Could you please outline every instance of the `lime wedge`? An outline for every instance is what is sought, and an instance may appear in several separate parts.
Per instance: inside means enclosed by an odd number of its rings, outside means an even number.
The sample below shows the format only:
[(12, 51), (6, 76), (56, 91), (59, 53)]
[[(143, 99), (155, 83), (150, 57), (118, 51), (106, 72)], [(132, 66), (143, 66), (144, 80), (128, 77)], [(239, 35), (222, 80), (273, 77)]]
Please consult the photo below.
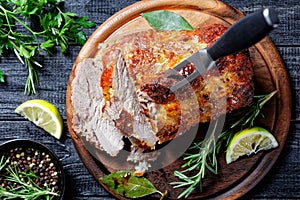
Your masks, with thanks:
[(227, 149), (226, 156), (226, 160), (227, 164), (237, 160), (240, 156), (255, 154), (260, 151), (275, 148), (279, 145), (275, 138), (270, 132), (263, 128), (259, 127), (254, 127), (252, 128), (243, 130), (235, 134), (235, 135), (232, 139)]
[(57, 108), (52, 104), (44, 100), (35, 99), (33, 100), (29, 100), (25, 102), (18, 106), (15, 110), (16, 113), (20, 115), (34, 123), (36, 126), (40, 127), (53, 136), (58, 139), (61, 137), (63, 128), (63, 123), (62, 118)]

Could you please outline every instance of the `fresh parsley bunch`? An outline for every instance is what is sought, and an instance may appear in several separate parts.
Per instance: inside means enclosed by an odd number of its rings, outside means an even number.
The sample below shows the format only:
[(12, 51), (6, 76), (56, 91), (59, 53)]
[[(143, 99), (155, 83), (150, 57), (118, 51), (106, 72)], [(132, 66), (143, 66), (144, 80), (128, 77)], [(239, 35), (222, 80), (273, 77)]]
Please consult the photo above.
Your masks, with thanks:
[[(36, 69), (38, 67), (43, 67), (34, 57), (40, 53), (45, 52), (49, 55), (53, 55), (53, 48), (57, 45), (61, 47), (61, 51), (65, 53), (72, 42), (83, 46), (87, 38), (82, 30), (84, 28), (90, 28), (96, 25), (84, 17), (79, 17), (76, 13), (68, 12), (64, 12), (61, 7), (62, 0), (0, 0), (0, 57), (4, 51), (12, 52), (13, 51), (21, 63), (25, 65), (28, 69), (28, 77), (25, 86), (25, 93), (29, 94), (36, 93), (35, 85), (39, 83), (38, 75)], [(0, 82), (4, 82), (4, 72), (0, 70)], [(28, 24), (33, 24), (33, 21), (37, 22), (38, 26), (33, 28)]]

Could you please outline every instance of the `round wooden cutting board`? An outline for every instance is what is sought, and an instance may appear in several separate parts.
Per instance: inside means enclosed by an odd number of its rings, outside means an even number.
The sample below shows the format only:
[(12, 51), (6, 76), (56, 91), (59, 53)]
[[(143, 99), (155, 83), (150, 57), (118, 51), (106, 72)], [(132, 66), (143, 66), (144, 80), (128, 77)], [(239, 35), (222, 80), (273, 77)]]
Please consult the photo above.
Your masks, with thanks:
[[(250, 53), (251, 59), (254, 65), (256, 90), (256, 94), (266, 94), (276, 90), (277, 94), (263, 109), (265, 117), (260, 123), (274, 134), (279, 144), (279, 147), (270, 151), (262, 152), (248, 158), (241, 159), (229, 165), (225, 164), (225, 155), (221, 154), (218, 159), (219, 163), (218, 175), (207, 173), (206, 177), (203, 181), (203, 192), (196, 191), (189, 197), (192, 199), (205, 199), (209, 198), (218, 199), (234, 199), (242, 196), (257, 184), (272, 167), (279, 155), (284, 145), (289, 129), (291, 113), (291, 95), (288, 77), (284, 65), (276, 48), (269, 38), (267, 37), (250, 49)], [(147, 30), (151, 28), (145, 20), (139, 15), (142, 13), (157, 10), (167, 10), (172, 11), (181, 15), (195, 28), (216, 23), (220, 23), (229, 26), (244, 16), (241, 12), (236, 9), (217, 0), (203, 0), (199, 1), (191, 0), (147, 0), (138, 2), (122, 10), (111, 17), (96, 30), (89, 39), (80, 52), (73, 67), (70, 77), (67, 91), (66, 104), (68, 127), (76, 149), (85, 166), (98, 182), (113, 195), (117, 198), (122, 199), (127, 199), (116, 194), (111, 190), (100, 182), (99, 179), (110, 172), (108, 168), (94, 158), (85, 147), (85, 143), (77, 134), (73, 129), (72, 122), (72, 101), (71, 103), (72, 89), (71, 84), (75, 76), (75, 69), (77, 64), (84, 58), (92, 58), (97, 51), (98, 44), (107, 41), (113, 40), (122, 35), (137, 31)], [(147, 173), (147, 178), (161, 191), (168, 190), (168, 199), (176, 199), (182, 189), (173, 189), (169, 183), (177, 180), (173, 175), (174, 170), (179, 170), (183, 161), (180, 159), (170, 165), (162, 169)], [(159, 197), (154, 195), (150, 199)]]

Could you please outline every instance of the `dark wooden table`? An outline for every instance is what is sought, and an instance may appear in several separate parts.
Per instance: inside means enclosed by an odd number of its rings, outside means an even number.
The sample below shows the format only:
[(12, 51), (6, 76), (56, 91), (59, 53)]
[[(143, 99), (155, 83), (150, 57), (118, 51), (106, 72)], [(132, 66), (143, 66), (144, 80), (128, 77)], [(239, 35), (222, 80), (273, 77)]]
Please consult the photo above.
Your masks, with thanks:
[[(74, 147), (66, 125), (65, 103), (66, 89), (70, 71), (78, 53), (81, 47), (73, 45), (67, 55), (58, 54), (53, 57), (48, 57), (40, 58), (44, 62), (45, 68), (39, 70), (40, 84), (37, 88), (37, 94), (28, 96), (23, 93), (25, 83), (27, 76), (27, 69), (19, 63), (13, 54), (8, 55), (0, 59), (0, 69), (6, 72), (6, 83), (0, 85), (0, 144), (11, 139), (20, 138), (27, 138), (42, 142), (54, 150), (61, 160), (66, 174), (67, 180), (66, 199), (113, 199), (94, 179), (88, 172), (79, 158)], [(298, 96), (300, 92), (300, 7), (299, 0), (258, 0), (246, 1), (224, 0), (224, 2), (246, 13), (249, 13), (260, 8), (269, 6), (274, 7), (278, 11), (281, 25), (269, 35), (278, 49), (285, 63), (290, 79), (293, 98), (292, 120), (288, 137), (282, 152), (278, 160), (270, 171), (257, 186), (244, 196), (245, 199), (300, 199), (300, 102)], [(62, 140), (58, 140), (50, 136), (42, 130), (13, 112), (16, 107), (23, 102), (29, 99), (36, 99), (38, 98), (47, 100), (57, 106), (63, 117), (64, 121), (64, 128)], [(66, 0), (64, 5), (66, 10), (78, 13), (86, 16), (98, 26), (117, 11), (137, 1), (133, 0)], [(94, 29), (86, 30), (88, 37), (92, 33)]]

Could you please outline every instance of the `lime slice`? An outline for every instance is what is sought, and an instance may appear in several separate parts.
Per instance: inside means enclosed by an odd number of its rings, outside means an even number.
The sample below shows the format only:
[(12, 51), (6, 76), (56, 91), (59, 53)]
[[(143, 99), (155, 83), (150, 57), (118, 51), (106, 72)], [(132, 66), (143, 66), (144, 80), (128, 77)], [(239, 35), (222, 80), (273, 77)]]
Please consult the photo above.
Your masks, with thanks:
[(258, 152), (262, 150), (266, 150), (274, 148), (278, 146), (278, 144), (275, 138), (270, 132), (263, 128), (259, 127), (254, 127), (252, 128), (243, 130), (235, 134), (230, 143), (227, 149), (226, 156), (226, 160), (227, 164), (228, 164), (236, 160), (240, 157), (246, 155), (256, 154)]
[(25, 102), (18, 106), (15, 110), (15, 112), (19, 114), (25, 118), (29, 120), (39, 127), (40, 127), (49, 133), (53, 136), (59, 140), (62, 134), (63, 124), (62, 118), (57, 108), (52, 104), (44, 100), (34, 99), (36, 100), (29, 100)]

